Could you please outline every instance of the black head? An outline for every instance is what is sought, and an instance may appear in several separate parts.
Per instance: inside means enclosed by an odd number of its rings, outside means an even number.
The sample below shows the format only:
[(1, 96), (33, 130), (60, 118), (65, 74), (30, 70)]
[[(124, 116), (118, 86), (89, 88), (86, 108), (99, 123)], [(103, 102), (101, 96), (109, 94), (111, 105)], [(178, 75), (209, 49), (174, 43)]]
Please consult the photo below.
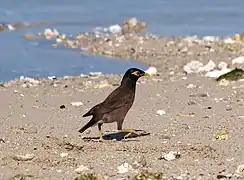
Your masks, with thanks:
[(136, 82), (140, 77), (145, 76), (149, 76), (149, 74), (144, 71), (137, 68), (131, 68), (129, 69), (125, 72), (125, 73), (123, 77), (123, 78), (122, 82), (124, 79), (130, 79)]

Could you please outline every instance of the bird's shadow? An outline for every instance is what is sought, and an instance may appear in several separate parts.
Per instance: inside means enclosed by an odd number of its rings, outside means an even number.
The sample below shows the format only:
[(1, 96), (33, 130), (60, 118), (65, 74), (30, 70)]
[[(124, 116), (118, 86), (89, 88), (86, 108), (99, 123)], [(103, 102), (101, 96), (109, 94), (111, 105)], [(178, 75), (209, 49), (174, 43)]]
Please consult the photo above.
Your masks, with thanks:
[[(143, 130), (136, 130), (135, 129), (136, 133), (131, 133), (130, 135), (126, 137), (127, 134), (130, 134), (127, 132), (117, 132), (105, 134), (103, 137), (104, 140), (112, 140), (121, 141), (127, 139), (128, 139), (127, 141), (129, 141), (129, 139), (132, 139), (130, 141), (136, 140), (133, 138), (136, 138), (142, 136), (146, 136), (150, 135), (150, 133)], [(98, 141), (99, 139), (99, 137), (83, 137), (82, 139), (85, 141)]]

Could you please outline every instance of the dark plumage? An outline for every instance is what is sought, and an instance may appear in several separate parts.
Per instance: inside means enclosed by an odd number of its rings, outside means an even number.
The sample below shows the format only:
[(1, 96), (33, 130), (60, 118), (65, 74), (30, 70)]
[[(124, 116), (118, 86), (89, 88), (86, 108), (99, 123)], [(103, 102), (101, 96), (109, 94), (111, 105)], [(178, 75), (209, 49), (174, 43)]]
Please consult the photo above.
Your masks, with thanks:
[(99, 104), (98, 104), (91, 108), (88, 112), (83, 115), (83, 117), (93, 116), (91, 120), (83, 127), (79, 130), (80, 133), (84, 132), (87, 129), (97, 124), (99, 132), (99, 136), (102, 140), (102, 134), (101, 127), (103, 123), (108, 123), (117, 122), (117, 129), (124, 132), (128, 132), (130, 133), (135, 131), (129, 130), (122, 130), (122, 126), (126, 115), (130, 109), (133, 104), (135, 96), (136, 87), (136, 83), (139, 78), (143, 76), (148, 76), (149, 74), (139, 69), (135, 68), (131, 68), (127, 70), (122, 79), (120, 86), (113, 91), (104, 101)]

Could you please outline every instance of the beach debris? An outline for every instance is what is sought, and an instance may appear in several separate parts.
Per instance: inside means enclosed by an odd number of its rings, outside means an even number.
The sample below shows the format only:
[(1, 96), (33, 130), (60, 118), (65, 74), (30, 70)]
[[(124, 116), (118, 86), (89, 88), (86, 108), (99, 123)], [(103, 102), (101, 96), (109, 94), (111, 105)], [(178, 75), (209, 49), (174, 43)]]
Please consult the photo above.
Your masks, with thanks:
[(108, 28), (109, 32), (113, 34), (117, 34), (121, 33), (122, 29), (120, 25), (116, 24), (117, 25), (113, 25)]
[(229, 132), (224, 130), (222, 131), (218, 131), (216, 136), (215, 137), (216, 139), (221, 140), (227, 140), (229, 137)]
[(44, 30), (44, 34), (45, 38), (49, 40), (50, 39), (54, 37), (56, 37), (60, 34), (59, 33), (56, 29), (53, 28), (53, 29), (48, 28)]
[(128, 172), (133, 169), (132, 166), (127, 163), (123, 163), (123, 164), (117, 167), (118, 171), (119, 174), (123, 174)]
[(146, 72), (150, 75), (152, 76), (157, 74), (157, 70), (156, 67), (151, 66), (144, 72)]
[(244, 39), (244, 33), (236, 33), (233, 37), (232, 35), (232, 39), (236, 41), (243, 41)]
[(156, 114), (159, 116), (165, 115), (167, 113), (163, 110), (157, 110)]
[(228, 86), (230, 83), (230, 81), (225, 79), (223, 79), (219, 81), (219, 85), (222, 86)]
[(40, 81), (33, 78), (28, 77), (20, 76), (20, 81), (24, 82), (25, 83), (31, 83), (28, 85), (32, 85), (35, 86), (39, 84), (40, 82)]
[(205, 77), (216, 78), (220, 77), (222, 75), (227, 73), (231, 71), (232, 70), (228, 68), (224, 68), (220, 70), (214, 70), (206, 73), (205, 76)]
[(243, 70), (239, 68), (235, 68), (235, 69), (228, 72), (219, 76), (216, 80), (217, 81), (221, 81), (219, 80), (225, 79), (231, 81), (236, 81), (243, 78), (244, 76), (244, 72)]
[(167, 161), (170, 161), (180, 158), (181, 156), (180, 152), (174, 151), (170, 151), (169, 153), (165, 154), (159, 158), (159, 160), (163, 159)]
[(25, 155), (16, 155), (12, 156), (13, 159), (19, 161), (27, 161), (31, 160), (36, 156), (33, 154), (27, 154)]
[(242, 164), (238, 166), (236, 170), (236, 173), (239, 174), (243, 174), (244, 176), (244, 164)]
[(102, 74), (102, 72), (90, 72), (89, 75), (92, 76), (101, 76)]
[(60, 156), (61, 157), (63, 158), (68, 156), (68, 153), (61, 153)]
[(205, 36), (202, 38), (204, 41), (211, 42), (218, 41), (219, 39), (219, 37), (215, 36)]
[(202, 63), (198, 61), (192, 61), (188, 63), (183, 67), (183, 68), (186, 73), (188, 74), (197, 73), (201, 72), (201, 70), (203, 67), (204, 66), (203, 63)]
[(64, 109), (65, 107), (65, 105), (60, 105), (60, 109)]
[(134, 33), (138, 33), (143, 32), (146, 28), (146, 22), (136, 20), (138, 19), (134, 17), (133, 17), (131, 18), (130, 18), (124, 21), (122, 27), (122, 34)]
[(216, 66), (216, 65), (211, 59), (205, 66), (203, 65), (204, 64), (198, 61), (192, 61), (188, 63), (183, 67), (184, 71), (188, 74), (196, 73), (197, 75), (197, 73), (206, 72), (212, 71)]
[(84, 172), (85, 171), (87, 171), (91, 168), (86, 167), (88, 166), (80, 165), (79, 167), (74, 170), (77, 174), (80, 174)]
[(228, 64), (225, 62), (221, 61), (218, 65), (218, 69), (220, 70), (223, 69), (227, 69), (228, 68)]
[(84, 105), (82, 102), (71, 102), (71, 105), (77, 107)]
[(196, 88), (196, 85), (192, 84), (189, 84), (185, 87), (191, 89), (193, 88)]
[(232, 60), (232, 64), (243, 64), (244, 62), (244, 56), (239, 56), (241, 57), (238, 57)]

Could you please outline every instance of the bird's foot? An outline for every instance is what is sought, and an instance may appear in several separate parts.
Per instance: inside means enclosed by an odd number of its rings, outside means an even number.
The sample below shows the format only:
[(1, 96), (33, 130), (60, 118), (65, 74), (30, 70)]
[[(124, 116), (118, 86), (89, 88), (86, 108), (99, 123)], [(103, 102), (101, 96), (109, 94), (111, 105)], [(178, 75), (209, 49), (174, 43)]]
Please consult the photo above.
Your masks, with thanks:
[(103, 138), (103, 135), (100, 131), (99, 133), (99, 141), (105, 143), (111, 143), (113, 141), (111, 140), (107, 140)]
[(143, 130), (137, 131), (138, 130), (130, 129), (125, 129), (118, 131), (124, 133), (122, 132), (127, 133), (129, 133), (125, 135), (124, 138), (124, 139), (128, 138), (131, 134), (135, 134), (139, 136), (143, 133), (147, 133)]

